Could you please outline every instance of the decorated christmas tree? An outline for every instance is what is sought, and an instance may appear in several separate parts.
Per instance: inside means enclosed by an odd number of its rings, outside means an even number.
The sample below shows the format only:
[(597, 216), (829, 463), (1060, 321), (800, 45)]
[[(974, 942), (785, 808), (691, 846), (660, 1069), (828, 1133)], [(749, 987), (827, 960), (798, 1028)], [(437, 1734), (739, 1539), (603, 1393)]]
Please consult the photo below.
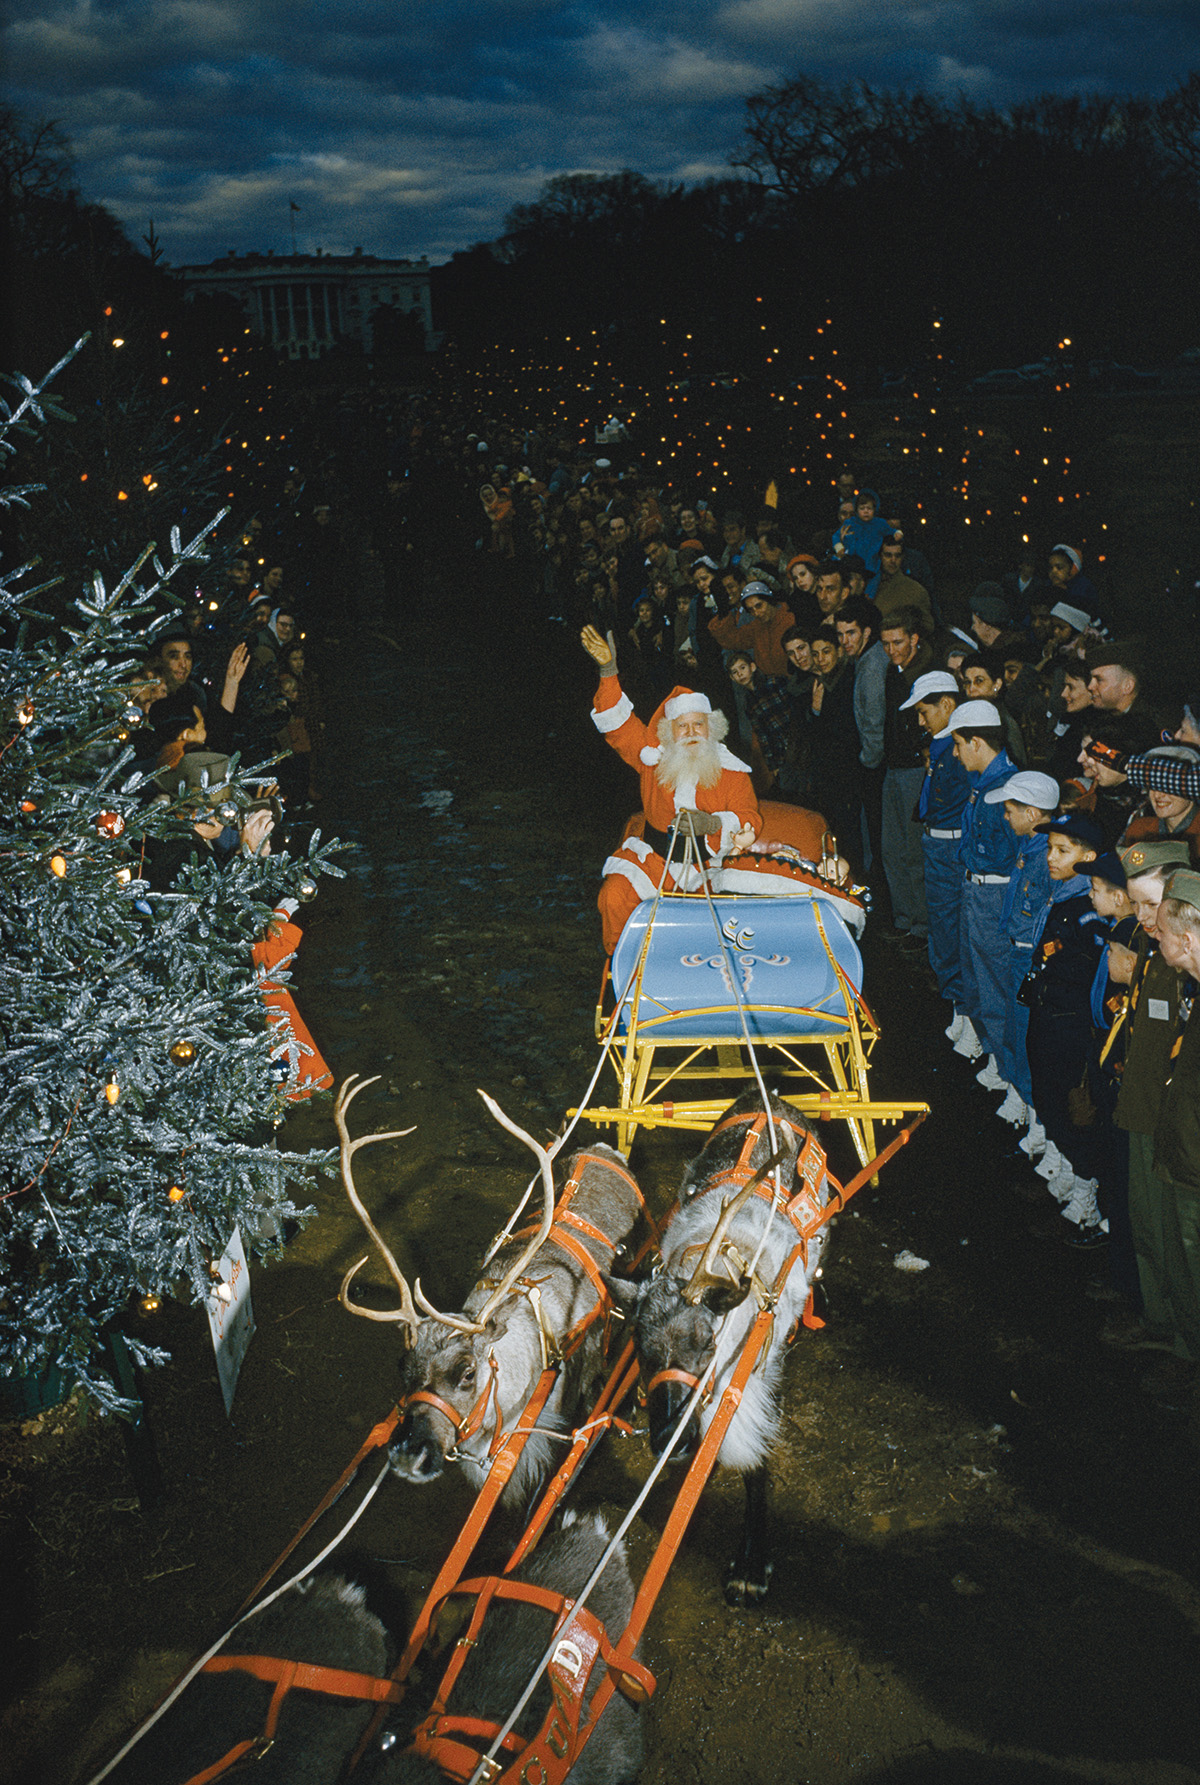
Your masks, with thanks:
[[(204, 560), (220, 514), (185, 544), (174, 530), (167, 551), (148, 543), (139, 560), (109, 586), (99, 574), (84, 592), (56, 589), (53, 618), (47, 598), (56, 580), (47, 564), (0, 568), (0, 1369), (18, 1377), (57, 1369), (109, 1409), (124, 1405), (106, 1362), (106, 1342), (134, 1297), (173, 1295), (200, 1302), (214, 1290), (213, 1270), (236, 1226), (247, 1248), (275, 1250), (327, 1156), (279, 1151), (275, 1134), (304, 1065), (287, 1030), (271, 1026), (251, 951), (282, 901), (315, 897), (317, 875), (337, 871), (317, 835), (303, 859), (257, 841), (264, 827), (248, 823), (264, 794), (262, 766), (229, 761), (218, 787), (179, 784), (164, 798), (135, 746), (144, 714), (130, 696), (148, 630), (171, 609), (171, 580)], [(45, 392), (69, 355), (36, 388), (23, 378), (6, 381), (18, 395), (0, 406), (0, 451), (9, 467), (24, 438), (68, 420)], [(202, 820), (235, 844), (225, 860), (208, 848), (178, 851)], [(173, 847), (184, 862), (166, 887), (151, 888), (148, 863)], [(0, 495), (6, 511), (38, 501), (40, 486), (11, 484)], [(127, 1336), (138, 1362), (163, 1360)]]

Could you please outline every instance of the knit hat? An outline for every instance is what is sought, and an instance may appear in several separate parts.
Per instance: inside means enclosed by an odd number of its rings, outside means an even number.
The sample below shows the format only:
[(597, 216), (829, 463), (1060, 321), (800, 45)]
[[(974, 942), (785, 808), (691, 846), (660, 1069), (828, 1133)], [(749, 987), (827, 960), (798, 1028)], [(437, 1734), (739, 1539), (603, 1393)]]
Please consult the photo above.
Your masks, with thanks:
[(978, 586), (971, 598), (970, 605), (971, 614), (983, 620), (988, 624), (1003, 627), (1012, 624), (1012, 615), (1000, 585), (990, 582), (984, 582)]
[(984, 803), (996, 804), (1010, 800), (1021, 804), (1033, 806), (1048, 812), (1054, 812), (1059, 803), (1059, 786), (1055, 779), (1038, 771), (1024, 770), (1013, 776), (1003, 785), (984, 794)]

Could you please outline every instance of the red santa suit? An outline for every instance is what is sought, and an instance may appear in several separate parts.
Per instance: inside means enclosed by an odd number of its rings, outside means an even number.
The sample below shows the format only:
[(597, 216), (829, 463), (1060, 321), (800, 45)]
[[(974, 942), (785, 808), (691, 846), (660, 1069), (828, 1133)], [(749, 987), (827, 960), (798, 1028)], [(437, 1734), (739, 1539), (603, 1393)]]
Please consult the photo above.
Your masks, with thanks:
[[(656, 772), (662, 755), (657, 729), (664, 718), (676, 719), (687, 712), (712, 711), (706, 697), (678, 686), (657, 709), (648, 726), (638, 719), (615, 674), (601, 677), (592, 712), (593, 722), (609, 744), (639, 774), (645, 826), (660, 836), (670, 832), (679, 811), (689, 807), (715, 816), (721, 820), (721, 833), (704, 837), (703, 847), (715, 867), (738, 831), (748, 824), (757, 838), (763, 825), (748, 766), (720, 744), (721, 773), (715, 783), (705, 788), (683, 781), (673, 790), (660, 784)], [(677, 852), (674, 873), (666, 871), (665, 855), (644, 837), (628, 834), (603, 866), (604, 879), (598, 899), (606, 951), (611, 954), (627, 920), (638, 903), (663, 891), (692, 890), (698, 882), (694, 869), (686, 876)]]

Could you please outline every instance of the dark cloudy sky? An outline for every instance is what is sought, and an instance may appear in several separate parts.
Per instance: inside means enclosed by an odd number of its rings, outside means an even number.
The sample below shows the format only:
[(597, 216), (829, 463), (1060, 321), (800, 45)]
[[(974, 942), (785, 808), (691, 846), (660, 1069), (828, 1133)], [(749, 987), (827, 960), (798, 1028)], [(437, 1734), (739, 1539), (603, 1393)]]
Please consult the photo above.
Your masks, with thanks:
[(293, 199), (300, 248), (445, 256), (498, 232), (511, 205), (532, 198), (554, 173), (635, 168), (655, 178), (692, 180), (723, 172), (740, 135), (744, 97), (800, 68), (836, 84), (850, 79), (959, 92), (999, 103), (1048, 89), (1164, 92), (1200, 62), (1200, 9), (1195, 0), (592, 0), (194, 0), (8, 0), (5, 63), (9, 94), (29, 114), (57, 118), (75, 142), (85, 193), (114, 209), (136, 238), (152, 217), (173, 263), (207, 260), (229, 249), (286, 248)]

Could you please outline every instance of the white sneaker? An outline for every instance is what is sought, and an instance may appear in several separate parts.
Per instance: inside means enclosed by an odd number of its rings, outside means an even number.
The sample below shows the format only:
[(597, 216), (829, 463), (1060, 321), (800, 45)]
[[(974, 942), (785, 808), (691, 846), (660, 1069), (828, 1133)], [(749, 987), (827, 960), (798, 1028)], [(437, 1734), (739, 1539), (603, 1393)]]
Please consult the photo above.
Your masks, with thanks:
[(1014, 1126), (1024, 1126), (1028, 1119), (1027, 1105), (1015, 1087), (1010, 1084), (1006, 1096), (996, 1112), (1000, 1119)]
[(966, 1019), (964, 1013), (955, 1011), (951, 1022), (943, 1032), (952, 1043), (957, 1042), (962, 1033)]
[(1030, 1159), (1038, 1158), (1044, 1151), (1047, 1144), (1044, 1126), (1037, 1121), (1035, 1111), (1027, 1105), (1029, 1124), (1027, 1132), (1017, 1145)]
[(977, 1059), (982, 1055), (983, 1050), (969, 1017), (964, 1016), (962, 1029), (953, 1046), (954, 1053), (969, 1060)]
[(987, 1090), (1001, 1091), (1008, 1088), (1008, 1083), (999, 1071), (997, 1059), (995, 1054), (989, 1054), (986, 1064), (976, 1075), (976, 1081)]
[(1047, 1141), (1042, 1156), (1034, 1168), (1035, 1173), (1048, 1181), (1061, 1170), (1063, 1163), (1062, 1157), (1054, 1142)]
[(1073, 1177), (1070, 1197), (1065, 1200), (1062, 1212), (1065, 1218), (1082, 1227), (1093, 1227), (1099, 1225), (1100, 1217), (1096, 1200), (1098, 1180)]

